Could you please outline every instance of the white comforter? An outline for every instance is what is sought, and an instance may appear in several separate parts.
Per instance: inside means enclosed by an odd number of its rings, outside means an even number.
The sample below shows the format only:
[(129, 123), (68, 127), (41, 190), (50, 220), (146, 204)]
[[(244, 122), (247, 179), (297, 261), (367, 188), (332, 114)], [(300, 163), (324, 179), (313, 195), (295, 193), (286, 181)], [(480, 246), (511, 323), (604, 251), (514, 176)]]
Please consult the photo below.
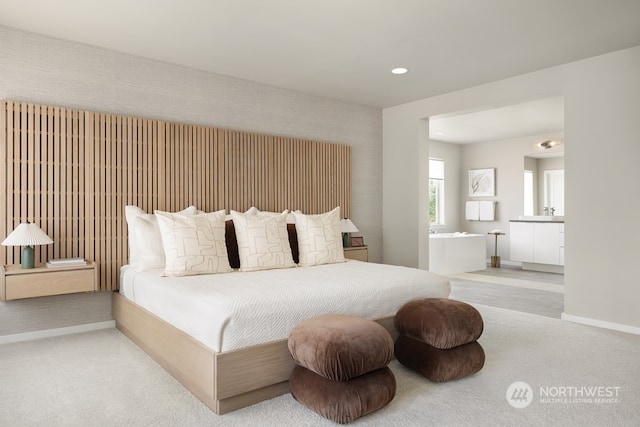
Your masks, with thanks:
[(405, 302), (422, 297), (449, 297), (450, 282), (444, 277), (419, 269), (355, 261), (319, 266), (250, 272), (244, 272), (171, 278), (161, 277), (161, 270), (137, 272), (132, 269), (123, 269), (120, 291), (123, 295), (200, 341), (215, 351), (227, 351), (286, 338), (296, 325), (307, 318), (329, 313), (348, 314), (373, 319), (393, 316)]

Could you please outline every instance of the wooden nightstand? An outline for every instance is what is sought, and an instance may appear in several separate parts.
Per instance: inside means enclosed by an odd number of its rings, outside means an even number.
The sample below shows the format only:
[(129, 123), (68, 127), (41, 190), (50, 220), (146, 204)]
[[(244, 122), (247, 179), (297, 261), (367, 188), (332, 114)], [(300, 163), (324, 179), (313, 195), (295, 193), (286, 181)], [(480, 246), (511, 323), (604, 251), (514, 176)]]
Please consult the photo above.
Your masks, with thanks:
[(7, 265), (0, 268), (0, 300), (5, 301), (26, 298), (56, 295), (81, 292), (91, 292), (96, 290), (96, 268), (95, 263), (89, 261), (86, 265), (50, 268), (45, 266), (38, 266), (32, 269), (22, 269), (20, 265)]
[(368, 246), (361, 246), (359, 247), (350, 247), (344, 248), (344, 257), (348, 259), (358, 260), (361, 261), (368, 262)]

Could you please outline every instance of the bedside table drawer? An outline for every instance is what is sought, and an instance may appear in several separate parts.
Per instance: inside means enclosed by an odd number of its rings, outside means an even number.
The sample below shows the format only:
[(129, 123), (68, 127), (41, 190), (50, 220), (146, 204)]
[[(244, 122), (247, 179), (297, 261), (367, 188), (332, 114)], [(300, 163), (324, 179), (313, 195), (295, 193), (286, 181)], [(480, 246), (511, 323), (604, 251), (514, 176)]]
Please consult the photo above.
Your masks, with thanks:
[(95, 290), (95, 269), (91, 267), (83, 269), (62, 269), (58, 271), (51, 269), (45, 272), (34, 273), (30, 274), (18, 274), (5, 276), (6, 300), (65, 294), (79, 292), (89, 292)]
[(368, 246), (362, 246), (360, 247), (351, 247), (343, 248), (344, 252), (344, 257), (348, 259), (356, 260), (361, 261), (368, 262)]

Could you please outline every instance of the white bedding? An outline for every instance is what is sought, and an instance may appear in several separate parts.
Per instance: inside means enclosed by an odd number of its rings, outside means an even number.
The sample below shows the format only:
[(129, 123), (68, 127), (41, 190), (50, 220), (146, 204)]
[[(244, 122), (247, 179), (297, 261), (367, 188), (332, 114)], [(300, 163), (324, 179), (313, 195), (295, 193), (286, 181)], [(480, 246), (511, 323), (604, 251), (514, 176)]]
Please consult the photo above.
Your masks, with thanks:
[(120, 293), (216, 351), (228, 351), (271, 341), (285, 339), (297, 324), (308, 318), (327, 313), (340, 313), (375, 319), (393, 316), (406, 301), (422, 297), (449, 297), (450, 285), (448, 279), (425, 270), (348, 260), (343, 263), (275, 270), (178, 277), (161, 277), (162, 270), (137, 272), (132, 268), (122, 267)]

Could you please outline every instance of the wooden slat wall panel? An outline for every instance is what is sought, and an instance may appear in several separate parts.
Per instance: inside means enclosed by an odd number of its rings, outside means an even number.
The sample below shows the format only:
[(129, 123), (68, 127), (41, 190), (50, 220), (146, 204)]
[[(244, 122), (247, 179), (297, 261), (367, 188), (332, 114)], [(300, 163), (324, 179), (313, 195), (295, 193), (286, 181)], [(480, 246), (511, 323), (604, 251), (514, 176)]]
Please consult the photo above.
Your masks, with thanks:
[[(7, 101), (3, 101), (0, 122), (0, 164), (7, 166), (0, 173), (0, 234), (2, 239), (22, 221), (36, 222), (55, 241), (54, 245), (36, 247), (36, 262), (44, 262), (51, 258), (81, 256), (95, 261), (98, 267), (99, 289), (105, 291), (116, 290), (120, 267), (128, 261), (127, 228), (124, 212), (125, 205), (136, 205), (148, 212), (159, 210), (178, 211), (192, 204), (207, 212), (222, 209), (243, 211), (254, 205), (261, 210), (277, 211), (299, 209), (306, 213), (322, 213), (340, 205), (343, 217), (351, 216), (351, 152), (349, 146), (152, 120)], [(21, 248), (0, 247), (0, 257), (5, 264), (19, 264)]]
[[(86, 186), (84, 179), (85, 167), (82, 111), (22, 103), (2, 103), (2, 137), (0, 141), (0, 161), (3, 166), (0, 181), (2, 193), (0, 204), (2, 220), (0, 227), (2, 239), (22, 222), (35, 222), (54, 240), (54, 244), (37, 246), (35, 250), (36, 261), (41, 262), (62, 256), (84, 256), (85, 242), (85, 226), (84, 219)], [(0, 256), (5, 264), (20, 264), (20, 247), (0, 247)]]

